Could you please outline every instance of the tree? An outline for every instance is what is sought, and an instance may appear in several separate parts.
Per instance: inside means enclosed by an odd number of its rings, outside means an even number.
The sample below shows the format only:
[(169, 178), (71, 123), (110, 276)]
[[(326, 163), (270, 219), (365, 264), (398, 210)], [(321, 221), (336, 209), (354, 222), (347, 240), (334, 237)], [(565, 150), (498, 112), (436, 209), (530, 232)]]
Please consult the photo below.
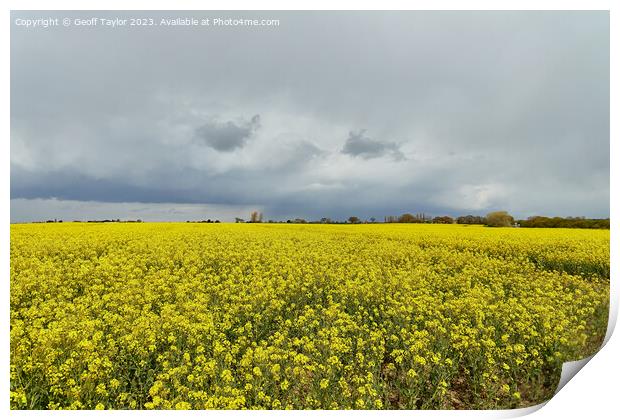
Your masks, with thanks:
[(354, 216), (352, 216), (348, 218), (349, 223), (356, 224), (361, 223), (361, 221), (358, 217)]
[(261, 223), (263, 218), (263, 214), (257, 211), (253, 211), (251, 214), (250, 221), (252, 223)]
[(411, 214), (407, 213), (405, 213), (398, 218), (398, 223), (415, 223), (419, 221), (420, 220)]
[(371, 217), (370, 220), (371, 223), (375, 223), (376, 222), (376, 218), (375, 217)]
[(450, 224), (454, 223), (454, 219), (449, 216), (438, 216), (440, 217), (435, 217), (432, 221), (437, 224)]
[(486, 218), (487, 222), (487, 226), (496, 227), (507, 227), (511, 226), (514, 222), (514, 218), (505, 211), (498, 211), (487, 214)]
[(519, 226), (529, 228), (586, 228), (609, 229), (610, 224), (608, 219), (587, 219), (583, 217), (568, 217), (564, 218), (560, 217), (531, 216), (524, 220), (518, 220)]
[(235, 223), (244, 223), (244, 219), (236, 217), (235, 218)]
[(457, 218), (456, 222), (459, 224), (486, 224), (486, 220), (484, 217), (471, 215), (466, 215), (468, 216), (461, 216)]

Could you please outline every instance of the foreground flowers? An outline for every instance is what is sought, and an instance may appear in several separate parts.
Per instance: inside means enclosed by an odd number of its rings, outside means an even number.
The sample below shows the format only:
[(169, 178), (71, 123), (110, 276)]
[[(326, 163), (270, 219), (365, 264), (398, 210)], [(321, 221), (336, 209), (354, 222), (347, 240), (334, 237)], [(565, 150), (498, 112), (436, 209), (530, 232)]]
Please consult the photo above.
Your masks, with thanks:
[(74, 224), (11, 225), (11, 408), (131, 409), (344, 408), (499, 408), (536, 404), (550, 397), (558, 381), (562, 362), (588, 356), (599, 347), (606, 330), (609, 294), (609, 231), (506, 229), (454, 226), (406, 225), (306, 226), (302, 225)]

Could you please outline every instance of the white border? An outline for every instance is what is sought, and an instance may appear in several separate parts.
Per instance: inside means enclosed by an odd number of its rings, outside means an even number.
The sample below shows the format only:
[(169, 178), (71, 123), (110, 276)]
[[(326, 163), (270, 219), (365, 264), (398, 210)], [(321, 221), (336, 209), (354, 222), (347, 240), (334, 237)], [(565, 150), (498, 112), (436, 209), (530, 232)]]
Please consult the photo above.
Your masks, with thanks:
[[(252, 10), (351, 10), (353, 5), (357, 9), (372, 10), (610, 10), (611, 46), (610, 50), (611, 76), (610, 84), (611, 92), (610, 116), (618, 115), (618, 90), (615, 75), (619, 74), (618, 55), (618, 31), (620, 7), (610, 0), (538, 0), (505, 1), (479, 0), (460, 1), (456, 0), (384, 0), (380, 1), (360, 0), (353, 2), (318, 0), (300, 0), (293, 2), (281, 0), (266, 0), (259, 3), (249, 0), (214, 1), (198, 0), (127, 0), (91, 1), (65, 0), (53, 2), (40, 0), (3, 1), (0, 49), (3, 57), (10, 59), (10, 10)], [(166, 416), (208, 416), (215, 419), (236, 417), (257, 418), (276, 416), (315, 418), (347, 415), (374, 419), (386, 414), (397, 417), (466, 418), (488, 418), (513, 417), (530, 413), (532, 418), (582, 418), (586, 416), (605, 418), (618, 411), (616, 382), (620, 372), (620, 343), (616, 335), (610, 337), (611, 328), (608, 332), (608, 342), (583, 370), (540, 410), (528, 409), (501, 411), (453, 411), (413, 412), (407, 411), (373, 412), (334, 412), (312, 411), (278, 412), (225, 412), (221, 411), (203, 412), (114, 412), (113, 415), (129, 419), (145, 415), (157, 417)], [(9, 216), (10, 186), (9, 180), (10, 156), (10, 94), (10, 68), (7, 60), (1, 69), (2, 82), (2, 112), (1, 116), (3, 137), (0, 170), (3, 174), (0, 191), (4, 198), (1, 210), (5, 223), (0, 227), (3, 239), (0, 243), (1, 262), (3, 279), (0, 290), (5, 307), (2, 313), (0, 377), (5, 379), (1, 381), (0, 404), (3, 412), (15, 417), (46, 416), (76, 417), (89, 416), (109, 416), (111, 412), (29, 412), (9, 410), (9, 308), (10, 250)], [(611, 170), (611, 192), (618, 188), (618, 123), (611, 117), (610, 146)], [(618, 196), (611, 194), (612, 239), (611, 243), (612, 277), (616, 279), (618, 251)], [(616, 324), (619, 292), (616, 282), (611, 281), (612, 308), (610, 314), (610, 327)]]

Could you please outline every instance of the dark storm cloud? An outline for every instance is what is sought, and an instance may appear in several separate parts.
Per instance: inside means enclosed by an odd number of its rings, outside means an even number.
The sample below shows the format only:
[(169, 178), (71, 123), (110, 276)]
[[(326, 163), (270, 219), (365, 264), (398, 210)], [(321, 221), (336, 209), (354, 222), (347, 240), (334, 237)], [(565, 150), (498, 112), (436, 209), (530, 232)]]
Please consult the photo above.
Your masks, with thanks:
[[(609, 12), (261, 12), (191, 12), (195, 17), (280, 18), (279, 27), (175, 28), (153, 27), (140, 28), (62, 27), (39, 30), (11, 27), (11, 198), (32, 201), (29, 217), (38, 209), (45, 219), (47, 200), (93, 203), (141, 203), (135, 209), (168, 203), (235, 205), (243, 209), (260, 205), (267, 217), (372, 217), (422, 211), (437, 214), (483, 213), (492, 209), (506, 209), (521, 217), (535, 214), (609, 216)], [(12, 12), (13, 18), (64, 17), (137, 17), (132, 12), (38, 12)], [(187, 11), (147, 12), (154, 17), (186, 17)], [(19, 219), (24, 204), (10, 214)]]
[(361, 130), (357, 132), (349, 131), (349, 136), (342, 150), (342, 153), (361, 158), (368, 159), (384, 156), (388, 154), (396, 160), (401, 160), (405, 159), (403, 153), (399, 150), (399, 146), (395, 143), (377, 141), (370, 138), (365, 135), (366, 130)]
[(255, 115), (248, 121), (241, 121), (239, 124), (232, 121), (221, 122), (217, 121), (210, 121), (199, 127), (196, 132), (198, 138), (207, 145), (218, 151), (231, 151), (238, 148), (243, 147), (256, 130), (260, 127), (260, 115)]

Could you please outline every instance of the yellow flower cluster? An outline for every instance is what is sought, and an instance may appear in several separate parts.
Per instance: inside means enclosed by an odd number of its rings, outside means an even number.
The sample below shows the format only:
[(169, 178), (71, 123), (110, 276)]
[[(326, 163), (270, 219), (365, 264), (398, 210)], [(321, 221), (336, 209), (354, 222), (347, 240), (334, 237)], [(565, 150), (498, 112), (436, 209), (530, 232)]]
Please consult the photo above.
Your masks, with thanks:
[(360, 409), (429, 408), (505, 408), (539, 403), (550, 396), (558, 380), (562, 361), (585, 357), (597, 349), (606, 331), (609, 295), (609, 231), (546, 229), (497, 229), (469, 226), (410, 225), (133, 224), (66, 223), (11, 225), (11, 408), (19, 409)]

